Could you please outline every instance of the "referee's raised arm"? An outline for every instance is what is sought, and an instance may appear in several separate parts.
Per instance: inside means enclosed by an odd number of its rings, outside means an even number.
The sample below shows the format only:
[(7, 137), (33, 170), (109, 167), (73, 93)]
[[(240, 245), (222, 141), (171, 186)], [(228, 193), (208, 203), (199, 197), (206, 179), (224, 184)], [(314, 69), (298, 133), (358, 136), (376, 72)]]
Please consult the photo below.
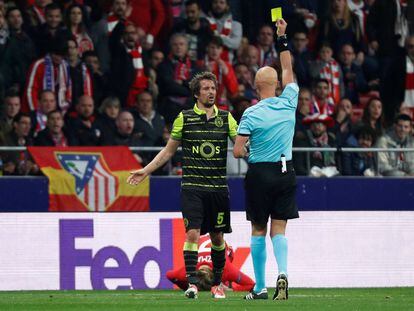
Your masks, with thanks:
[(294, 82), (294, 77), (293, 73), (291, 56), (290, 52), (288, 48), (288, 41), (287, 37), (285, 33), (287, 25), (286, 21), (283, 19), (279, 19), (276, 21), (277, 33), (277, 47), (280, 54), (280, 59), (282, 70), (282, 87), (284, 87), (288, 84)]

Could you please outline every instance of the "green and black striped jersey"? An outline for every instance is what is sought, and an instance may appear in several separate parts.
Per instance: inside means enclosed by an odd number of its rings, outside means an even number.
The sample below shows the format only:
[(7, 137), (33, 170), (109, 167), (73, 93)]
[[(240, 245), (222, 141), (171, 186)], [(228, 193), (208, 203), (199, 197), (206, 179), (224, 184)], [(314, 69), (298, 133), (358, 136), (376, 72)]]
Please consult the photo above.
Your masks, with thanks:
[(208, 191), (228, 191), (226, 175), (227, 151), (228, 137), (233, 138), (237, 135), (237, 123), (232, 116), (230, 112), (221, 110), (214, 106), (214, 116), (208, 120), (205, 111), (200, 109), (195, 104), (193, 109), (186, 110), (181, 112), (174, 122), (173, 129), (171, 135), (172, 139), (181, 141), (183, 152), (183, 166), (182, 189), (194, 189)]

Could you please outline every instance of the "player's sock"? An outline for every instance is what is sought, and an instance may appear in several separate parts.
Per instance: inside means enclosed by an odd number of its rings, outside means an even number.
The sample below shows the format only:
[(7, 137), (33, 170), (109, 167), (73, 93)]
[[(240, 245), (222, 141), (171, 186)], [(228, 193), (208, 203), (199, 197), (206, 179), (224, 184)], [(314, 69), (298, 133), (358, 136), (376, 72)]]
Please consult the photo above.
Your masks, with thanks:
[(225, 243), (223, 243), (223, 244), (219, 246), (211, 244), (211, 257), (213, 265), (213, 273), (214, 277), (213, 282), (213, 286), (215, 285), (219, 285), (221, 281), (226, 259), (225, 256)]
[(198, 261), (198, 243), (185, 242), (184, 245), (183, 251), (184, 255), (184, 259), (186, 270), (186, 276), (189, 284), (196, 284), (198, 283), (198, 279), (196, 275), (196, 268)]
[(272, 239), (273, 248), (278, 267), (278, 273), (281, 274), (285, 274), (287, 277), (287, 264), (288, 248), (288, 244), (287, 239), (284, 234), (276, 234)]
[(251, 253), (253, 261), (254, 271), (256, 282), (256, 284), (254, 288), (254, 292), (259, 292), (265, 288), (265, 275), (266, 253), (266, 243), (265, 236), (251, 236)]

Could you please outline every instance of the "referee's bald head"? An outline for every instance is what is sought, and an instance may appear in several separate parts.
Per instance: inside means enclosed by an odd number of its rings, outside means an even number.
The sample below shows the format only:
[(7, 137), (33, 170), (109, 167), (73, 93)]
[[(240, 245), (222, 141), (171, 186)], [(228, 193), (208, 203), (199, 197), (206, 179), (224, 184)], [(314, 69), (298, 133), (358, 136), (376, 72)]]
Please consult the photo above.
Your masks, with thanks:
[(260, 68), (257, 72), (255, 78), (255, 82), (256, 86), (262, 86), (260, 85), (266, 86), (264, 85), (268, 86), (277, 87), (278, 77), (276, 70), (274, 68), (267, 66), (264, 67)]

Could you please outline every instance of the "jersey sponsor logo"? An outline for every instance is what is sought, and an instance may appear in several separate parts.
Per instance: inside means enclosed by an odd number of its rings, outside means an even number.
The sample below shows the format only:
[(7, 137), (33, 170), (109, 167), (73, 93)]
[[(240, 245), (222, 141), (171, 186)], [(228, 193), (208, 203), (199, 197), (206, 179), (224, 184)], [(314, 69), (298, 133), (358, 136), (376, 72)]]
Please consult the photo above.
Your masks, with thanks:
[(189, 117), (187, 120), (188, 122), (199, 121), (200, 121), (200, 117)]
[(202, 157), (207, 158), (212, 158), (215, 154), (219, 154), (221, 149), (220, 150), (220, 146), (216, 146), (210, 142), (205, 142), (198, 146), (192, 146), (192, 153), (195, 154), (200, 154)]
[(218, 115), (215, 119), (215, 122), (214, 122), (217, 128), (218, 126), (219, 128), (223, 126), (224, 124), (223, 118), (219, 116)]

